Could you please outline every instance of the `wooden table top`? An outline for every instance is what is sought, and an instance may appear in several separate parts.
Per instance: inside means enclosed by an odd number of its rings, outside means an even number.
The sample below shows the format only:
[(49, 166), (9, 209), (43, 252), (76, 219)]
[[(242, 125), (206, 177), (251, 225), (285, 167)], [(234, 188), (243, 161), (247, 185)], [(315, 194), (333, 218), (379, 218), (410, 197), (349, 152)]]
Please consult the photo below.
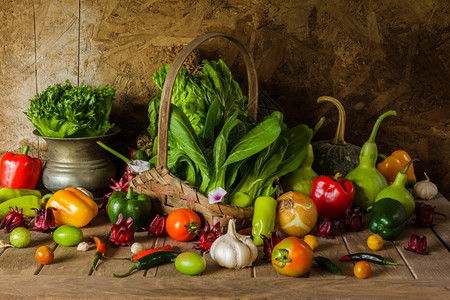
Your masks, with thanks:
[[(263, 249), (259, 246), (259, 256), (253, 267), (238, 270), (221, 268), (213, 261), (208, 253), (204, 254), (207, 261), (207, 268), (201, 276), (190, 276), (179, 273), (171, 263), (147, 270), (137, 271), (127, 278), (113, 278), (112, 273), (125, 273), (133, 265), (130, 261), (102, 259), (94, 273), (91, 269), (95, 248), (85, 252), (77, 251), (76, 247), (66, 247), (57, 245), (53, 240), (51, 234), (32, 232), (32, 241), (27, 248), (10, 248), (0, 249), (0, 298), (14, 299), (23, 298), (39, 298), (72, 299), (78, 298), (113, 299), (136, 297), (171, 299), (178, 298), (188, 299), (215, 298), (253, 299), (320, 298), (353, 298), (357, 299), (374, 298), (450, 299), (450, 220), (436, 214), (433, 228), (422, 228), (411, 221), (398, 239), (393, 242), (385, 242), (384, 248), (376, 253), (401, 264), (397, 266), (383, 266), (372, 264), (372, 275), (366, 279), (358, 279), (353, 276), (353, 262), (339, 262), (338, 259), (345, 254), (359, 252), (373, 252), (367, 248), (366, 239), (371, 233), (367, 228), (359, 232), (343, 232), (334, 239), (319, 238), (319, 247), (314, 254), (328, 257), (342, 269), (343, 275), (333, 275), (314, 264), (307, 277), (292, 278), (279, 275), (270, 264), (263, 261)], [(91, 235), (106, 239), (111, 227), (103, 210), (98, 215), (89, 225), (82, 229), (86, 242)], [(142, 243), (148, 248), (170, 243), (174, 248), (183, 251), (192, 251), (192, 243), (181, 243), (168, 238), (159, 238), (149, 237), (146, 232), (138, 232), (134, 241)], [(420, 255), (405, 250), (412, 232), (427, 236), (429, 255)], [(50, 265), (38, 265), (34, 258), (35, 250), (42, 245), (47, 245), (54, 249), (55, 259)], [(450, 215), (450, 203), (441, 194), (425, 203), (435, 206), (437, 211)], [(114, 247), (108, 245), (106, 256), (115, 257), (131, 257), (130, 247)], [(8, 235), (1, 231), (0, 240), (8, 241)]]

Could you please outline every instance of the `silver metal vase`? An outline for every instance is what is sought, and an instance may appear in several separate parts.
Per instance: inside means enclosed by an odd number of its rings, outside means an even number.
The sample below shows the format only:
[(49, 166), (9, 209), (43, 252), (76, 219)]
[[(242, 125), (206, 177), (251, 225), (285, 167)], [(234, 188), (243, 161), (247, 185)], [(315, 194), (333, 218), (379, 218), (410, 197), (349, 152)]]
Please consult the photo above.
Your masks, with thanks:
[(52, 192), (69, 187), (82, 187), (92, 192), (96, 198), (104, 194), (111, 182), (111, 178), (114, 178), (116, 174), (116, 168), (108, 156), (107, 152), (96, 143), (98, 141), (106, 142), (112, 136), (120, 132), (120, 128), (114, 126), (106, 135), (95, 137), (69, 138), (58, 138), (42, 137), (36, 130), (32, 133), (42, 138), (47, 142), (49, 158), (45, 164), (42, 174), (42, 182), (45, 187)]

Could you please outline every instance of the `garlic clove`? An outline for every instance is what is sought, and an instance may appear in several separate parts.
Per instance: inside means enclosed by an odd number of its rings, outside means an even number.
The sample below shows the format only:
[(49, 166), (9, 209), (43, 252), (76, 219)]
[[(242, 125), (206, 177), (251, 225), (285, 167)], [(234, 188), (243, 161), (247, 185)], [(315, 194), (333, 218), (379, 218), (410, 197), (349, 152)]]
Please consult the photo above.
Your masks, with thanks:
[(426, 173), (424, 172), (426, 179), (418, 182), (414, 185), (413, 189), (417, 197), (421, 198), (422, 199), (429, 200), (436, 196), (438, 194), (438, 190), (436, 185), (432, 182), (430, 180)]

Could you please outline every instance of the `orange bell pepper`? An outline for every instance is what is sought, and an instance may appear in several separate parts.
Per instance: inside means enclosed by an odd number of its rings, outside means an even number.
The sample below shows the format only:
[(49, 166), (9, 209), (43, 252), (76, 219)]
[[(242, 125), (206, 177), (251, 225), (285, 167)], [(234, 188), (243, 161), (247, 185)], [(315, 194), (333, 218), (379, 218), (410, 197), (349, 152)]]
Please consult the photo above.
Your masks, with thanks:
[[(403, 150), (395, 150), (388, 158), (384, 155), (380, 154), (379, 157), (383, 159), (382, 161), (377, 164), (377, 168), (380, 172), (385, 178), (389, 184), (395, 181), (397, 175), (406, 165), (412, 159), (407, 152)], [(409, 187), (413, 187), (416, 182), (416, 177), (415, 175), (412, 162), (406, 173), (407, 177), (406, 186)]]
[(94, 200), (78, 189), (73, 187), (69, 187), (58, 191), (53, 194), (48, 194), (43, 197), (43, 200), (49, 198), (46, 204), (46, 208), (51, 207), (55, 208), (54, 215), (56, 224), (61, 225), (70, 225), (78, 227), (85, 227), (98, 213), (98, 205)]

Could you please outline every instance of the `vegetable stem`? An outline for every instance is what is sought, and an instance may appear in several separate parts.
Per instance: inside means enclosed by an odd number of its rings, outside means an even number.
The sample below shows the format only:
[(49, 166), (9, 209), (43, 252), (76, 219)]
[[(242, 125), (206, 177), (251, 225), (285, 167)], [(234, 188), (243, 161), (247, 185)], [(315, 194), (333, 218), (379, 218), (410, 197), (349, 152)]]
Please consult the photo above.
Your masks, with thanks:
[(104, 149), (115, 156), (122, 160), (126, 163), (129, 163), (131, 160), (117, 151), (108, 146), (102, 142), (101, 141), (97, 141), (97, 144), (101, 146)]

